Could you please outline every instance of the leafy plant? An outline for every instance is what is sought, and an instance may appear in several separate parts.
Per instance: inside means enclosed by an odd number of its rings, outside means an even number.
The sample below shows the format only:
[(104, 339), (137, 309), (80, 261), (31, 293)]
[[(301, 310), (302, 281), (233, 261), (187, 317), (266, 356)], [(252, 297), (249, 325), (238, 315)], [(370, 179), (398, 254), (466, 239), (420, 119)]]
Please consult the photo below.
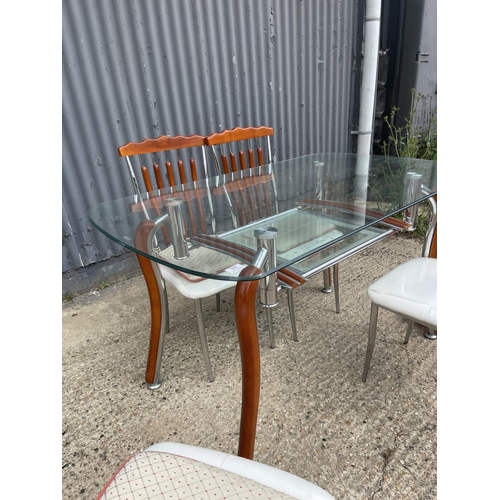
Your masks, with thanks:
[[(388, 144), (384, 141), (382, 145), (383, 152), (386, 157), (393, 156), (431, 160), (437, 160), (437, 107), (433, 107), (432, 98), (432, 94), (425, 95), (417, 92), (415, 99), (415, 89), (411, 89), (411, 102), (409, 114), (405, 118), (403, 127), (397, 127), (395, 123), (396, 115), (400, 108), (394, 107), (389, 115), (384, 117), (384, 121), (387, 125), (388, 129)], [(413, 237), (423, 238), (427, 231), (430, 213), (427, 203), (419, 205), (419, 213), (415, 230), (409, 234)], [(429, 113), (428, 118), (423, 124), (417, 123), (418, 115), (417, 111), (420, 105), (423, 100), (428, 100), (429, 104)]]
[[(384, 121), (387, 125), (388, 129), (388, 143), (383, 142), (382, 147), (385, 156), (393, 156), (424, 159), (431, 160), (437, 160), (437, 107), (433, 108), (432, 101), (432, 94), (425, 95), (418, 93), (415, 101), (415, 89), (411, 89), (411, 102), (409, 114), (405, 119), (405, 124), (402, 128), (395, 125), (396, 114), (401, 109), (394, 106), (389, 115), (384, 117)], [(428, 99), (429, 103), (429, 116), (423, 125), (416, 122), (419, 115), (417, 112), (421, 102)]]

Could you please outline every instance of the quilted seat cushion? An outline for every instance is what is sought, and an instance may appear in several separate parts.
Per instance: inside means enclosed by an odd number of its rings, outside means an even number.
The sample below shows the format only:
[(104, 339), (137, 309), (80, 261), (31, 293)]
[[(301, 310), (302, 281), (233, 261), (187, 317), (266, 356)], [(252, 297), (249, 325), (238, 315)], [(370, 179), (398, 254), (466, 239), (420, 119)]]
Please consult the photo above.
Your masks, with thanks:
[(288, 499), (292, 497), (239, 475), (198, 461), (168, 453), (153, 451), (146, 451), (132, 457), (126, 462), (122, 466), (100, 493), (96, 500), (185, 499), (189, 498), (200, 499), (229, 499), (233, 498), (260, 499)]

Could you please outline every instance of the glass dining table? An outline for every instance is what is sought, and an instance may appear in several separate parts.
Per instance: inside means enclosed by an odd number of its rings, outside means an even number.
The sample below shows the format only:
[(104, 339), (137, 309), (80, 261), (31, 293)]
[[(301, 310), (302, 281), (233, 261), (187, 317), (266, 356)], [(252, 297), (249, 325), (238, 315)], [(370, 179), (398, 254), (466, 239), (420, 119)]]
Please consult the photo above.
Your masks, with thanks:
[[(147, 284), (151, 307), (151, 331), (146, 378), (149, 388), (161, 385), (160, 371), (166, 313), (159, 266), (166, 266), (194, 282), (205, 279), (235, 282), (234, 310), (242, 363), (242, 404), (238, 455), (253, 459), (260, 389), (260, 361), (256, 315), (256, 294), (262, 306), (271, 308), (277, 304), (277, 272), (289, 272), (307, 279), (320, 272), (327, 273), (330, 268), (351, 255), (398, 231), (412, 231), (415, 227), (420, 203), (437, 197), (437, 162), (417, 159), (337, 153), (318, 153), (261, 166), (98, 204), (88, 211), (91, 224), (108, 237), (136, 254)], [(434, 239), (431, 252), (435, 252), (436, 243)]]

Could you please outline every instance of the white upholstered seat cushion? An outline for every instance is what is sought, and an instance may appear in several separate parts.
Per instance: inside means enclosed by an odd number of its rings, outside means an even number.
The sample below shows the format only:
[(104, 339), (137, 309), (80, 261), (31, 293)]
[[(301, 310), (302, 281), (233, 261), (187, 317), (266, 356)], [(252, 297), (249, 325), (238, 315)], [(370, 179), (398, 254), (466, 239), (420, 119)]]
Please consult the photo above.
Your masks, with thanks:
[(191, 299), (199, 299), (211, 296), (221, 292), (227, 289), (235, 287), (237, 283), (236, 281), (228, 281), (209, 279), (203, 279), (199, 281), (194, 281), (187, 279), (180, 273), (172, 269), (165, 266), (159, 266), (160, 271), (163, 279), (174, 286), (184, 296)]
[[(192, 299), (200, 299), (214, 295), (228, 289), (236, 286), (237, 282), (211, 279), (207, 279), (176, 270), (163, 265), (158, 265), (163, 280), (171, 284), (181, 293), (186, 297)], [(200, 247), (191, 249), (191, 253), (196, 253), (197, 261), (202, 270), (209, 274), (216, 273), (222, 276), (237, 276), (246, 265), (240, 263), (236, 265), (233, 257), (218, 254), (215, 265), (218, 269), (214, 269), (214, 252), (208, 249)], [(172, 245), (167, 248), (161, 251), (159, 255), (167, 261), (175, 262)]]
[(408, 317), (425, 325), (437, 327), (437, 259), (433, 258), (420, 257), (409, 260), (398, 266), (376, 281), (368, 289), (368, 296), (370, 300), (379, 306)]
[(178, 443), (160, 443), (150, 447), (143, 452), (129, 459), (112, 478), (101, 492), (96, 500), (107, 500), (116, 499), (125, 500), (173, 498), (178, 499), (191, 498), (220, 499), (224, 498), (271, 499), (297, 498), (306, 500), (323, 499), (333, 499), (330, 495), (320, 488), (302, 479), (280, 470), (247, 459), (216, 451)]

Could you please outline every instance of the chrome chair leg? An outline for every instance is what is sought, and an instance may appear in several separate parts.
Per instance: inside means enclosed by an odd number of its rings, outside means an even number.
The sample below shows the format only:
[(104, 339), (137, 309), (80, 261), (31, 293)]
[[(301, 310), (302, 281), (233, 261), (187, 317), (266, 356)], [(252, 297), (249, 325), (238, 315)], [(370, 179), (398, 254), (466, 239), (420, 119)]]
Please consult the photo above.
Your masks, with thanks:
[(167, 283), (163, 282), (162, 290), (163, 296), (163, 300), (162, 305), (164, 306), (162, 310), (162, 314), (164, 315), (165, 319), (165, 333), (169, 333), (170, 332), (169, 321), (169, 314), (168, 297), (166, 284)]
[(365, 383), (373, 352), (375, 342), (377, 322), (378, 316), (378, 307), (373, 301), (371, 307), (370, 322), (369, 331), (368, 342), (365, 361), (364, 368), (362, 376), (362, 381)]
[(333, 267), (333, 282), (335, 298), (336, 309), (336, 313), (339, 314), (340, 313), (339, 292), (339, 264), (335, 264)]
[[(340, 313), (339, 293), (339, 264), (336, 264), (328, 268), (323, 271), (323, 286), (322, 293), (330, 293), (334, 290), (335, 298), (336, 309), (335, 311), (337, 314)], [(333, 270), (333, 279), (332, 276), (332, 268)]]
[[(429, 328), (428, 330), (424, 332), (423, 336), (428, 339), (431, 340), (436, 340), (437, 336), (436, 331)], [(410, 320), (406, 334), (404, 342), (406, 344), (409, 340), (411, 332), (414, 326), (414, 321)]]
[(414, 322), (413, 320), (409, 320), (409, 322), (406, 333), (405, 338), (403, 343), (406, 344), (408, 343), (410, 336), (414, 326)]
[(207, 341), (205, 333), (203, 317), (202, 304), (201, 298), (195, 300), (198, 323), (199, 334), (202, 348), (203, 355), (207, 369), (208, 379), (211, 383), (214, 379), (214, 378), (210, 361)]
[(328, 269), (323, 270), (323, 287), (322, 292), (325, 293), (331, 293), (333, 289), (332, 288), (332, 271), (331, 267), (326, 268)]
[(274, 333), (273, 321), (272, 314), (272, 308), (270, 307), (266, 307), (266, 313), (269, 331), (270, 342), (270, 346), (273, 350), (275, 348)]
[(291, 323), (292, 331), (292, 338), (294, 341), (298, 341), (296, 325), (295, 313), (294, 308), (294, 290), (291, 286), (290, 288), (286, 287), (287, 293), (288, 305)]
[(436, 340), (437, 338), (437, 334), (435, 330), (433, 330), (429, 329), (428, 331), (424, 333), (424, 337), (430, 340)]

